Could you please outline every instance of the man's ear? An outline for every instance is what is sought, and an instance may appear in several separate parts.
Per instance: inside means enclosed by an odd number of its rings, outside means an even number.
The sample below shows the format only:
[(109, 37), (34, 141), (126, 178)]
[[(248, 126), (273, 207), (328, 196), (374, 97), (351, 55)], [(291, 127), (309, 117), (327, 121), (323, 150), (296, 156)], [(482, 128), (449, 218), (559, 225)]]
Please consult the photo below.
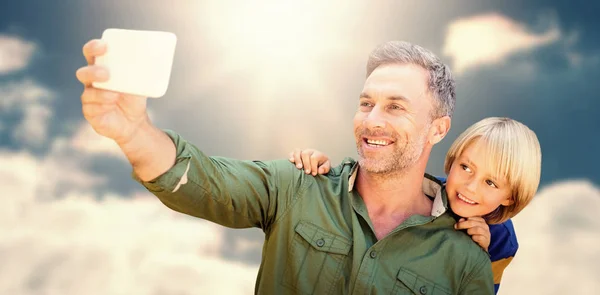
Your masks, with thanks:
[(451, 125), (451, 118), (448, 116), (445, 116), (438, 118), (433, 121), (430, 129), (429, 138), (429, 142), (433, 145), (437, 144), (438, 143), (446, 136), (450, 129)]

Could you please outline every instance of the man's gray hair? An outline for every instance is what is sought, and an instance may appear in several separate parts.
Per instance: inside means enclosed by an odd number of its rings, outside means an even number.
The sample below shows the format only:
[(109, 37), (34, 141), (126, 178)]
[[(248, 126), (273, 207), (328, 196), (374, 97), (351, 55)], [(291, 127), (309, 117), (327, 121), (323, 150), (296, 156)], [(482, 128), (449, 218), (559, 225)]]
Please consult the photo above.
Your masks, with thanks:
[(371, 52), (367, 64), (367, 78), (378, 67), (382, 65), (395, 64), (413, 64), (423, 67), (429, 74), (428, 87), (436, 102), (433, 112), (433, 118), (438, 118), (444, 116), (452, 117), (455, 104), (455, 82), (449, 67), (442, 62), (437, 56), (430, 51), (422, 47), (403, 41), (390, 41), (380, 45)]

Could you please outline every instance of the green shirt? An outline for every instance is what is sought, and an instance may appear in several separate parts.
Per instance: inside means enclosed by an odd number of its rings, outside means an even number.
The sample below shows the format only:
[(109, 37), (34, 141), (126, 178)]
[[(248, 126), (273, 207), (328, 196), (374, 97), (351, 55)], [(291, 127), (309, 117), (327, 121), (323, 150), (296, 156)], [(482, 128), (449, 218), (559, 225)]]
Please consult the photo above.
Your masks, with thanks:
[(358, 164), (349, 157), (326, 175), (311, 176), (298, 169), (287, 160), (266, 161), (245, 161), (219, 157), (209, 157), (175, 133), (167, 131), (177, 148), (176, 164), (168, 171), (150, 182), (143, 182), (133, 174), (134, 178), (160, 199), (168, 208), (233, 228), (260, 227), (266, 235), (255, 290), (256, 294), (494, 294), (492, 270), (488, 255), (466, 234), (453, 228), (456, 221), (447, 209), (446, 193), (436, 179), (426, 174), (423, 187), (426, 194), (434, 196), (432, 216), (413, 215), (384, 238), (377, 240), (363, 200), (356, 190), (351, 189)]

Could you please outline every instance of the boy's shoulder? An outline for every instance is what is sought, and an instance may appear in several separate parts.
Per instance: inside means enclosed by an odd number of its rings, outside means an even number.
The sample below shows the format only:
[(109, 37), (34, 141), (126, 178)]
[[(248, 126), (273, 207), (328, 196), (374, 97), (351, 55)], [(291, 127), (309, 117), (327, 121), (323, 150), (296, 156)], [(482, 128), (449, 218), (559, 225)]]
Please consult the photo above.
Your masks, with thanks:
[(500, 224), (493, 224), (489, 225), (491, 237), (490, 241), (489, 252), (491, 261), (496, 261), (507, 258), (514, 257), (517, 251), (519, 246), (518, 241), (514, 227), (511, 219), (510, 219)]

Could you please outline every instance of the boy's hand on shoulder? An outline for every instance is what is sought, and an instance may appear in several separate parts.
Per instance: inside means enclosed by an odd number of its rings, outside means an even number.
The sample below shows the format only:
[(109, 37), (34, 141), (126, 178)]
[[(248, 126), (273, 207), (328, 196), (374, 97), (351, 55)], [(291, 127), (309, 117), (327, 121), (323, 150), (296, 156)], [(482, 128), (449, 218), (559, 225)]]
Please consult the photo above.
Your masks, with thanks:
[(454, 225), (455, 229), (460, 230), (466, 230), (467, 234), (471, 236), (474, 242), (475, 242), (482, 248), (487, 252), (490, 244), (491, 236), (488, 224), (486, 222), (483, 218), (479, 217), (471, 217), (467, 218), (462, 218)]
[(314, 177), (318, 174), (327, 174), (331, 168), (331, 164), (329, 158), (323, 153), (317, 150), (313, 149), (297, 149), (289, 154), (289, 158), (290, 162), (295, 163), (297, 168), (300, 169), (304, 168), (305, 174), (312, 174)]

